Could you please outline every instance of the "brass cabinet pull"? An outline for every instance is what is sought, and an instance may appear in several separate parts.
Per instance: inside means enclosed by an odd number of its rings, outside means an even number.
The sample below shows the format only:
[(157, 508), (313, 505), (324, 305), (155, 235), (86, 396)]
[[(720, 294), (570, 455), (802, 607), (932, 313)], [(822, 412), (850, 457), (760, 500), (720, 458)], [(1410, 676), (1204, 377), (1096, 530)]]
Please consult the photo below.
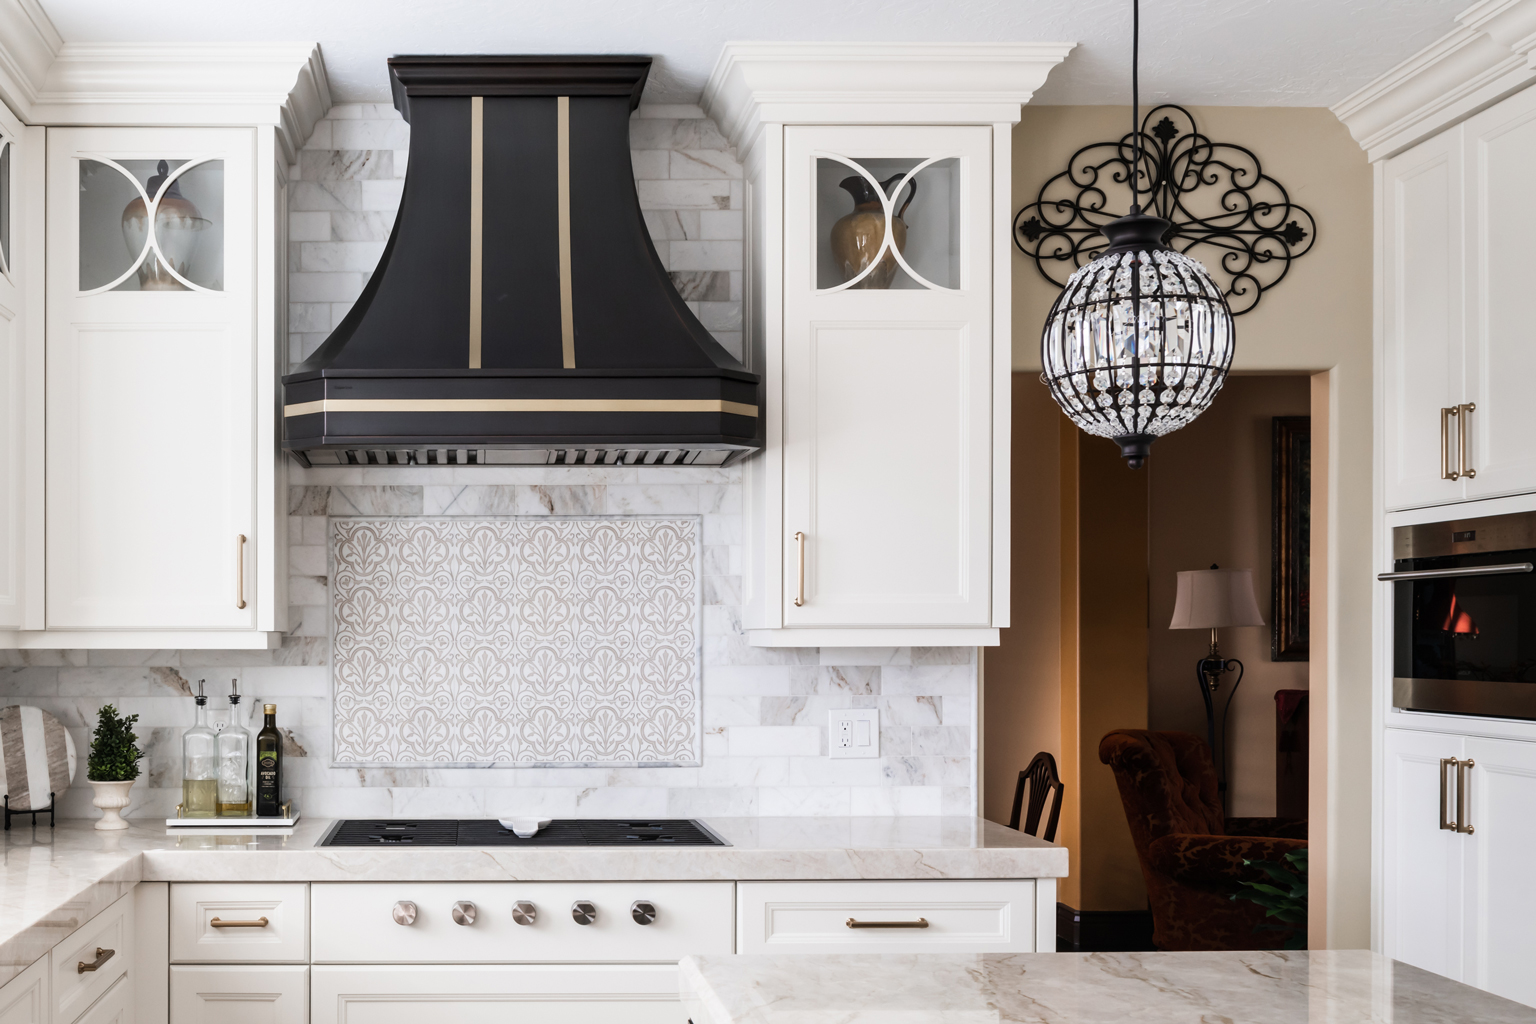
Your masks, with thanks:
[(846, 922), (846, 927), (851, 929), (866, 928), (884, 928), (888, 929), (901, 928), (929, 928), (929, 922), (924, 918), (919, 918), (915, 921), (859, 921), (851, 917)]
[(246, 535), (240, 534), (237, 541), (237, 608), (243, 610), (248, 606), (245, 599), (244, 572)]
[(217, 917), (213, 917), (209, 923), (213, 928), (241, 928), (245, 927), (258, 928), (264, 928), (268, 926), (269, 922), (267, 917), (263, 916), (255, 920), (233, 921), (224, 921)]
[(1458, 415), (1460, 406), (1456, 407), (1445, 407), (1440, 410), (1440, 434), (1442, 479), (1452, 481), (1459, 479), (1459, 472), (1450, 466), (1449, 418)]
[(77, 962), (77, 974), (97, 971), (109, 960), (115, 955), (115, 950), (98, 947), (95, 951), (95, 958), (93, 962), (87, 963), (83, 961)]
[(805, 572), (806, 536), (804, 532), (797, 531), (794, 535), (798, 548), (798, 580), (797, 595), (793, 602), (796, 607), (802, 607), (805, 603)]
[(1476, 765), (1472, 758), (1457, 762), (1456, 831), (1461, 834), (1470, 835), (1474, 833), (1474, 828), (1470, 822), (1469, 792), (1470, 770)]
[(1458, 765), (1457, 758), (1442, 758), (1439, 762), (1439, 830), (1459, 831), (1457, 823), (1447, 818), (1448, 806), (1448, 769)]
[(1476, 470), (1468, 465), (1468, 439), (1471, 428), (1471, 415), (1476, 409), (1475, 403), (1466, 403), (1457, 407), (1455, 414), (1459, 411), (1458, 430), (1458, 467), (1460, 476), (1470, 479), (1474, 479), (1476, 475)]

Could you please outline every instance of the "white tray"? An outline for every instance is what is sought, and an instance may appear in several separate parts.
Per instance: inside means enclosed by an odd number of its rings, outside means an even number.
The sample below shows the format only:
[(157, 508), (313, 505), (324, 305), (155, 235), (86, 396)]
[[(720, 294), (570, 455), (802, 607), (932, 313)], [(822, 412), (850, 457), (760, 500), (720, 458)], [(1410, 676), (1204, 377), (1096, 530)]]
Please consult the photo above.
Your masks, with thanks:
[(166, 818), (167, 827), (202, 829), (206, 828), (233, 829), (291, 827), (300, 820), (299, 812), (293, 812), (287, 817), (256, 817)]

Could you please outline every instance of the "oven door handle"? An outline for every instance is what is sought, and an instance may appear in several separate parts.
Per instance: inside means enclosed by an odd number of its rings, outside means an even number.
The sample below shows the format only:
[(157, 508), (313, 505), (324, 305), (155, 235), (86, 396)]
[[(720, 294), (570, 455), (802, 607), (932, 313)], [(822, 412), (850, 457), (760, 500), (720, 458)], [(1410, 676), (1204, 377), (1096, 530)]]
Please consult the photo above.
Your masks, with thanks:
[(1376, 578), (1380, 581), (1391, 581), (1512, 574), (1529, 573), (1536, 569), (1536, 565), (1530, 562), (1500, 564), (1454, 568), (1380, 573)]

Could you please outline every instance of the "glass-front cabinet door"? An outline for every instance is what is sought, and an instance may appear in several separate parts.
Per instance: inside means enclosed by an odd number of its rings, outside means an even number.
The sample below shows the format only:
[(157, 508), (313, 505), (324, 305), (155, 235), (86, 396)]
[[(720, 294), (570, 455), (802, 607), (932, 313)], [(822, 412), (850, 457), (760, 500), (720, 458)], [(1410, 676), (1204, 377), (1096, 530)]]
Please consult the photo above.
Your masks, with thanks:
[(990, 608), (992, 383), (992, 129), (988, 126), (791, 126), (785, 128), (784, 261), (784, 624), (788, 626), (987, 626)]
[(142, 128), (65, 128), (48, 132), (47, 525), (49, 629), (248, 628), (254, 624), (254, 595), (247, 592), (253, 538), (253, 133), (246, 129)]

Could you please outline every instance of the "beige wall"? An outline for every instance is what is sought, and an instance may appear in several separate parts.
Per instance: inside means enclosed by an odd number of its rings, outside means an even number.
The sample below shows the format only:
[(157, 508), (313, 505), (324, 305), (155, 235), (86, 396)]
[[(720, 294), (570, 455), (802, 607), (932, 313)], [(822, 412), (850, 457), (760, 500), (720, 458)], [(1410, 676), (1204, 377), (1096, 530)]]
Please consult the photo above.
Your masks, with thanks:
[[(1247, 145), (1318, 221), (1318, 238), (1314, 250), (1293, 266), (1287, 279), (1239, 322), (1235, 371), (1325, 373), (1324, 409), (1313, 409), (1315, 431), (1321, 418), (1329, 425), (1326, 451), (1314, 452), (1314, 466), (1325, 466), (1326, 478), (1313, 483), (1331, 497), (1327, 516), (1314, 516), (1314, 603), (1324, 622), (1313, 621), (1312, 634), (1335, 638), (1327, 651), (1311, 663), (1313, 764), (1326, 763), (1326, 774), (1313, 770), (1314, 872), (1319, 874), (1312, 914), (1315, 947), (1366, 947), (1369, 943), (1372, 736), (1370, 726), (1372, 366), (1372, 198), (1370, 169), (1361, 150), (1332, 115), (1323, 108), (1194, 108), (1192, 112), (1207, 135)], [(1014, 208), (1025, 205), (1079, 147), (1123, 135), (1129, 112), (1119, 107), (1029, 107), (1014, 133)], [(1013, 261), (1014, 366), (1018, 370), (1038, 369), (1038, 330), (1058, 290), (1041, 278), (1033, 263), (1016, 254)], [(1014, 576), (1015, 594), (1031, 581)], [(1016, 480), (1016, 501), (1025, 500)]]
[[(1211, 566), (1252, 569), (1257, 600), (1267, 622), (1274, 621), (1271, 598), (1272, 472), (1272, 417), (1310, 415), (1310, 378), (1302, 375), (1231, 377), (1211, 408), (1191, 425), (1157, 442), (1148, 465), (1150, 493), (1148, 728), (1205, 733), (1205, 715), (1193, 665), (1208, 653), (1209, 631), (1169, 629), (1176, 591), (1176, 572)], [(1222, 630), (1222, 655), (1242, 661), (1246, 672), (1234, 696), (1228, 720), (1229, 813), (1235, 816), (1272, 816), (1275, 806), (1275, 720), (1273, 694), (1277, 689), (1308, 687), (1308, 663), (1271, 661), (1269, 626)], [(1218, 692), (1218, 720), (1229, 689)]]

